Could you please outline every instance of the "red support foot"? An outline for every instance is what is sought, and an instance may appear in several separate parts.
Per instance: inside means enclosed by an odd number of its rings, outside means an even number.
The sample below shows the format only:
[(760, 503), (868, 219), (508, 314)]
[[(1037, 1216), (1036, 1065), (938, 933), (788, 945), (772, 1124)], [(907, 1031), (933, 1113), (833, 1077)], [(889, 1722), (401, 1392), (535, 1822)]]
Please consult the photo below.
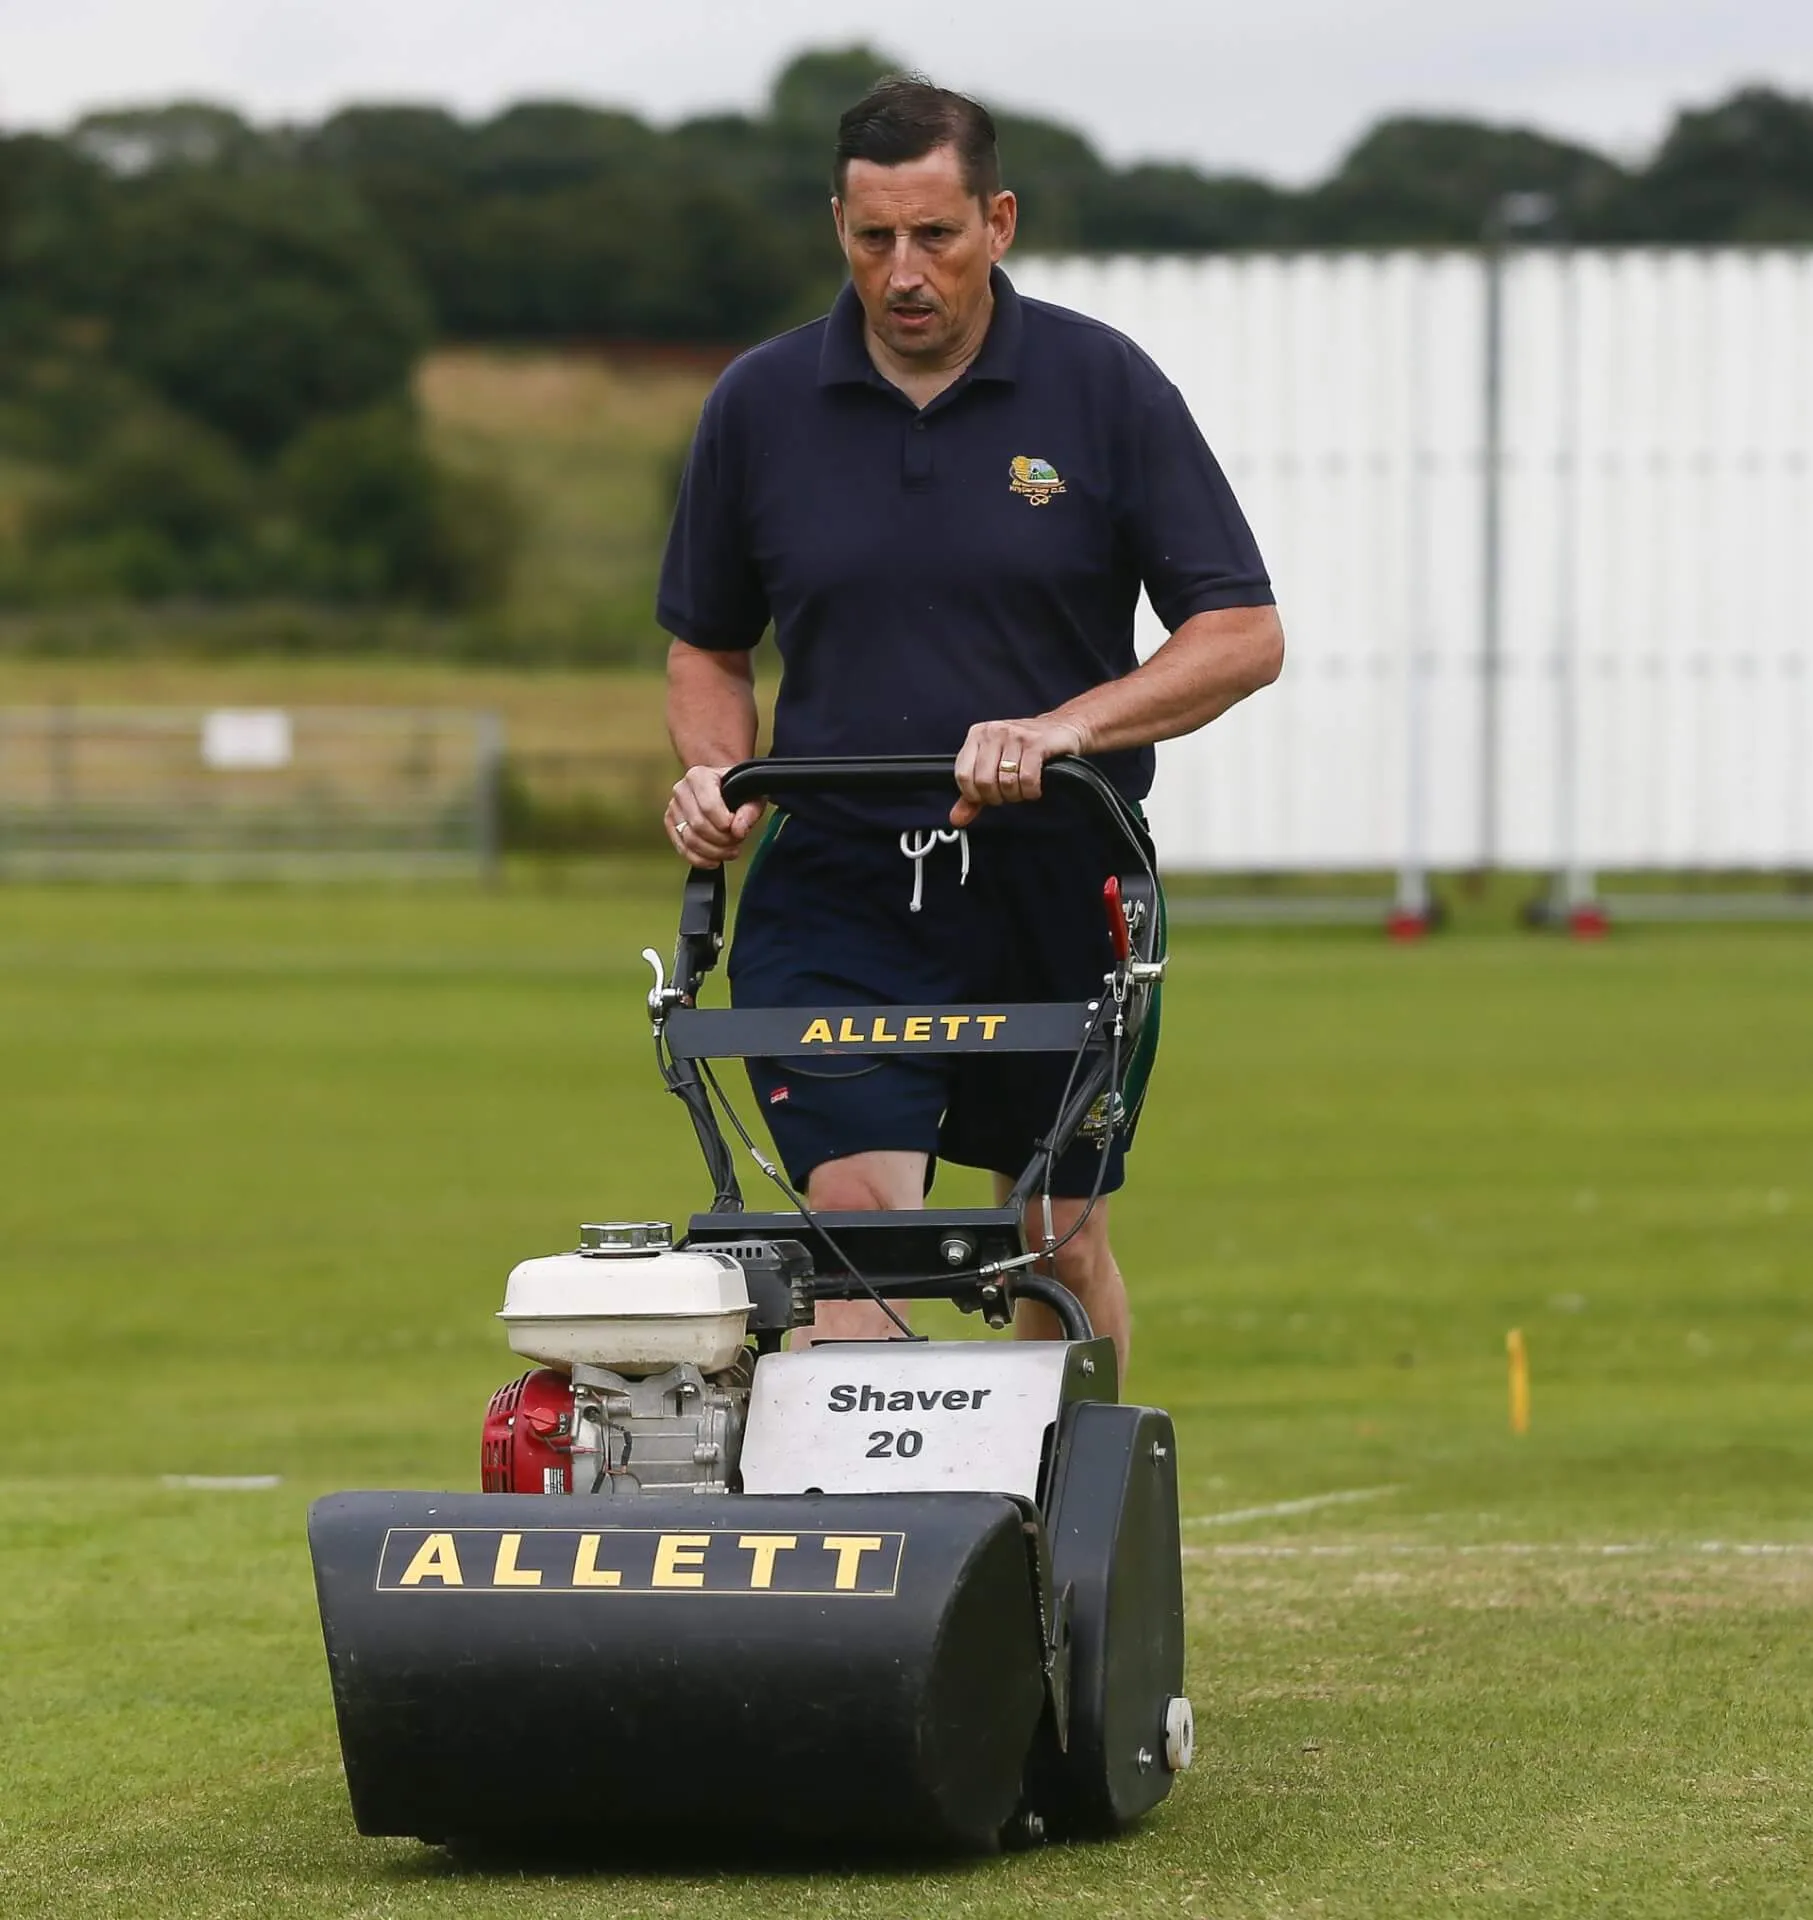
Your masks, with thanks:
[(1572, 937), (1583, 940), (1603, 939), (1609, 933), (1609, 921), (1605, 908), (1594, 903), (1574, 907), (1569, 914), (1568, 927)]
[(1430, 932), (1430, 921), (1426, 915), (1402, 910), (1393, 910), (1388, 919), (1386, 929), (1389, 939), (1395, 943), (1406, 944), (1422, 940)]

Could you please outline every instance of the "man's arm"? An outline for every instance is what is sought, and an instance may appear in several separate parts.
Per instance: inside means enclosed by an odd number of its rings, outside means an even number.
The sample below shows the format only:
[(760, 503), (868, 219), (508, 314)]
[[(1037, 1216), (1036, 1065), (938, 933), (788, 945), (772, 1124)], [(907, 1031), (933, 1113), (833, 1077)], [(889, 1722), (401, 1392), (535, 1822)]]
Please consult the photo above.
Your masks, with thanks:
[(721, 800), (720, 779), (730, 767), (753, 756), (758, 735), (752, 660), (747, 650), (706, 650), (676, 639), (670, 645), (667, 667), (667, 722), (671, 741), (686, 772), (675, 785), (664, 819), (670, 839), (692, 866), (705, 868), (735, 858), (764, 811), (761, 803), (746, 804), (733, 815)]
[(969, 825), (986, 806), (1039, 798), (1044, 762), (1063, 754), (1092, 754), (1144, 746), (1195, 731), (1279, 677), (1285, 641), (1276, 608), (1266, 605), (1212, 610), (1189, 617), (1147, 661), (1125, 676), (1095, 687), (1043, 715), (973, 725), (956, 762), (961, 797), (949, 815), (953, 826)]

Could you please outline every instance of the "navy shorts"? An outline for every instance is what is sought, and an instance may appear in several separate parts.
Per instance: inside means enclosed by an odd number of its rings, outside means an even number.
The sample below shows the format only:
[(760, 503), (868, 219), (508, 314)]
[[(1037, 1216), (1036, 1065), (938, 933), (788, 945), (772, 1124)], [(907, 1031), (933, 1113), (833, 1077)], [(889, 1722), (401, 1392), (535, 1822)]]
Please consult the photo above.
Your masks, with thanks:
[[(940, 840), (916, 869), (891, 829), (826, 828), (783, 813), (772, 819), (754, 853), (740, 902), (728, 969), (734, 1005), (802, 1007), (1088, 1000), (1097, 996), (1113, 960), (1101, 896), (1104, 879), (1125, 865), (1125, 849), (1091, 822), (1071, 831), (971, 829), (966, 879), (962, 845)], [(1074, 1056), (1054, 1054), (971, 1055), (925, 1060), (750, 1059), (749, 1078), (789, 1177), (802, 1191), (813, 1168), (828, 1160), (875, 1150), (908, 1150), (1017, 1178), (1054, 1122)], [(1065, 1198), (1118, 1188), (1157, 1031), (1157, 1006), (1141, 1038), (1127, 1121), (1108, 1144), (1105, 1173), (1098, 1144), (1080, 1138), (1058, 1159), (1052, 1192)]]

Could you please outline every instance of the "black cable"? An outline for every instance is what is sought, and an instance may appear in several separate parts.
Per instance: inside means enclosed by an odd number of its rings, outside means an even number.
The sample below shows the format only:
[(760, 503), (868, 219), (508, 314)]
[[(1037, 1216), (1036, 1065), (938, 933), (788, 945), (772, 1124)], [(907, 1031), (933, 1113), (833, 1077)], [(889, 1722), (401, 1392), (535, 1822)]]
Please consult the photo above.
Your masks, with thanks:
[[(1137, 814), (1117, 791), (1104, 785), (1101, 803), (1119, 818), (1123, 839), (1136, 855), (1153, 894), (1146, 908), (1154, 917), (1153, 934), (1154, 958), (1163, 959), (1157, 951), (1161, 891), (1147, 830)], [(1074, 1056), (1054, 1116), (1054, 1128), (1062, 1117), (1090, 1043), (1101, 1027), (1113, 997), (1111, 990), (1103, 993)], [(1042, 1211), (1048, 1210), (1057, 1154), (1052, 1149), (1052, 1136), (1048, 1134), (1038, 1145), (1045, 1162), (1038, 1194)], [(1108, 1092), (1111, 1103), (1119, 1101), (1118, 1065), (1112, 1067)], [(1118, 1028), (1124, 1028), (1126, 1009), (1124, 1001), (1114, 1000)], [(1120, 1032), (1111, 1058), (1118, 1062)]]
[[(1053, 1118), (1054, 1133), (1067, 1107), (1077, 1075), (1107, 1012), (1111, 997), (1110, 992), (1104, 989), (1075, 1052)], [(1053, 1134), (1048, 1134), (1038, 1145), (1045, 1162), (1040, 1191), (1041, 1203), (1047, 1215), (1052, 1194), (1051, 1189), (1058, 1153)]]
[[(1039, 1252), (1033, 1264), (1053, 1256), (1082, 1230), (1100, 1199), (1108, 1162), (1110, 1140), (1104, 1139), (1093, 1186), (1082, 1213), (1065, 1233)], [(1117, 1029), (1113, 1037), (1110, 1053), (1110, 1084), (1107, 1096), (1111, 1103), (1119, 1100), (1118, 1067), (1121, 1048), (1121, 1036)], [(1112, 1103), (1107, 1112), (1111, 1138), (1114, 1121)], [(1050, 1177), (1048, 1172), (1047, 1191)]]
[(860, 1271), (821, 1223), (808, 1204), (768, 1157), (761, 1153), (721, 1085), (709, 1060), (700, 1059), (698, 1063), (704, 1081), (716, 1099), (729, 1122), (758, 1166), (775, 1184), (813, 1230), (842, 1262), (847, 1273), (882, 1311), (906, 1340), (923, 1342), (928, 1336), (915, 1334), (909, 1325), (881, 1295), (873, 1283)]
[[(710, 1101), (695, 1073), (691, 1087), (684, 1084), (666, 1042), (664, 1022), (656, 1025), (653, 1042), (658, 1074), (669, 1092), (682, 1099), (714, 1185), (713, 1211), (740, 1210), (742, 1203), (730, 1150), (711, 1115)], [(690, 1096), (697, 1091), (703, 1100), (703, 1114)]]
[[(1125, 1021), (1125, 1003), (1115, 1001), (1116, 1019), (1112, 1034), (1106, 1116), (1107, 1127), (1094, 1184), (1084, 1210), (1065, 1234), (1040, 1251), (1038, 1258), (1047, 1260), (1079, 1233), (1099, 1201), (1116, 1119), (1115, 1106), (1122, 1105), (1119, 1064)], [(1157, 919), (1161, 889), (1144, 824), (1118, 791), (1109, 789), (1123, 824), (1123, 836), (1136, 853), (1153, 892), (1147, 909), (1155, 915), (1154, 946), (1159, 928)], [(1062, 1115), (1089, 1044), (1105, 1018), (1111, 994), (1105, 993), (1072, 1061), (1057, 1111)], [(1049, 1210), (1057, 1156), (1047, 1137), (1040, 1147), (1047, 1157), (1039, 1194), (1042, 1210)]]

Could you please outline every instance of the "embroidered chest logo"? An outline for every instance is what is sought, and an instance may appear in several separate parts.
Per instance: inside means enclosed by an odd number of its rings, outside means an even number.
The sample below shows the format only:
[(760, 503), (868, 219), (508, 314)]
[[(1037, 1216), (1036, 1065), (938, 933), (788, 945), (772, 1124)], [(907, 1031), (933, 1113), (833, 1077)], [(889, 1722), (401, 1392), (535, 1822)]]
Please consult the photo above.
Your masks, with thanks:
[(1010, 491), (1036, 507), (1048, 504), (1052, 497), (1065, 492), (1066, 488), (1058, 471), (1051, 463), (1041, 458), (1019, 455), (1010, 462)]

